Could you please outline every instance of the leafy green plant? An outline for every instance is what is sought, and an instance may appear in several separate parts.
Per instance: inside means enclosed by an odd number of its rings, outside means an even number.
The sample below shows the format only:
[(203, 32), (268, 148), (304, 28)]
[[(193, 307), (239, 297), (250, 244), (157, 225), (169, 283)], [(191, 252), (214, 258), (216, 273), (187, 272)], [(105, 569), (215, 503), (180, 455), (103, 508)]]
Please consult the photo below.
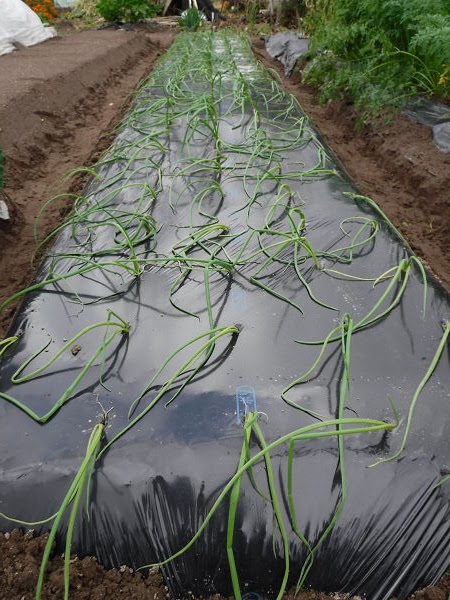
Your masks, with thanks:
[[(423, 66), (423, 83), (430, 94), (444, 98), (450, 96), (450, 15), (425, 15), (419, 21), (420, 27), (413, 36), (409, 45), (410, 52), (414, 54)], [(422, 69), (418, 68), (418, 72), (422, 74)]]
[(352, 100), (362, 120), (378, 115), (386, 106), (396, 110), (402, 106), (407, 98), (418, 93), (446, 98), (450, 93), (450, 12), (448, 4), (440, 0), (334, 0), (334, 2), (319, 2), (304, 21), (311, 37), (310, 48), (314, 59), (304, 71), (304, 81), (319, 88), (322, 101), (345, 98)]
[(117, 21), (134, 23), (145, 19), (154, 17), (158, 15), (162, 12), (162, 6), (158, 4), (154, 3), (150, 0), (98, 0), (97, 8), (101, 16), (108, 21)]
[(181, 28), (193, 31), (196, 31), (200, 26), (206, 19), (205, 14), (193, 6), (180, 14), (179, 25)]

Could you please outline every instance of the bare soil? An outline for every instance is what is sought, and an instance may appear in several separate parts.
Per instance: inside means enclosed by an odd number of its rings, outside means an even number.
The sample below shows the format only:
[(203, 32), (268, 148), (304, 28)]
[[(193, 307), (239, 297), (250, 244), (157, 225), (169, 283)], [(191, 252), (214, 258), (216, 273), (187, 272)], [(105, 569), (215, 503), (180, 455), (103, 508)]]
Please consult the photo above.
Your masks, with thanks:
[[(71, 564), (70, 576), (71, 600), (115, 600), (121, 598), (129, 600), (166, 600), (167, 593), (160, 573), (151, 573), (146, 579), (126, 566), (107, 571), (91, 556), (79, 560), (74, 557)], [(0, 600), (34, 600), (37, 577), (43, 552), (48, 536), (46, 535), (35, 538), (31, 532), (24, 533), (15, 529), (11, 534), (0, 534)], [(43, 600), (61, 600), (64, 595), (63, 558), (55, 556), (47, 569), (42, 596)]]
[[(137, 31), (111, 30), (76, 32), (62, 22), (60, 37), (37, 46), (0, 57), (0, 142), (5, 158), (5, 195), (11, 215), (11, 223), (0, 225), (0, 303), (26, 286), (33, 276), (32, 258), (35, 245), (33, 225), (39, 211), (55, 191), (77, 193), (82, 189), (85, 177), (82, 173), (68, 180), (63, 179), (68, 171), (93, 164), (110, 143), (113, 129), (119, 122), (139, 81), (149, 74), (156, 59), (170, 44), (175, 34), (174, 29), (163, 25), (141, 28)], [(434, 146), (428, 129), (399, 116), (383, 127), (369, 125), (355, 131), (355, 116), (350, 105), (335, 103), (323, 107), (318, 104), (315, 92), (296, 79), (286, 80), (279, 65), (268, 57), (260, 40), (254, 39), (254, 48), (259, 58), (268, 66), (277, 69), (288, 90), (295, 94), (346, 171), (362, 193), (373, 198), (408, 240), (411, 246), (446, 288), (450, 291), (450, 256), (447, 252), (450, 235), (450, 155), (439, 152)], [(162, 600), (167, 597), (167, 589), (158, 573), (144, 578), (124, 567), (106, 572), (92, 557), (74, 559), (71, 566), (71, 600), (126, 599)], [(0, 600), (26, 600), (34, 598), (36, 581), (46, 537), (34, 538), (32, 534), (17, 531), (0, 535)], [(42, 599), (59, 600), (63, 594), (62, 558), (56, 555), (49, 564)], [(70, 206), (66, 202), (49, 206), (39, 224), (40, 239), (55, 227)], [(417, 600), (447, 600), (450, 592), (450, 576), (447, 572), (438, 584), (415, 594)], [(0, 314), (0, 338), (6, 332), (14, 311), (14, 304)], [(326, 594), (310, 591), (298, 595), (299, 600), (326, 600)]]

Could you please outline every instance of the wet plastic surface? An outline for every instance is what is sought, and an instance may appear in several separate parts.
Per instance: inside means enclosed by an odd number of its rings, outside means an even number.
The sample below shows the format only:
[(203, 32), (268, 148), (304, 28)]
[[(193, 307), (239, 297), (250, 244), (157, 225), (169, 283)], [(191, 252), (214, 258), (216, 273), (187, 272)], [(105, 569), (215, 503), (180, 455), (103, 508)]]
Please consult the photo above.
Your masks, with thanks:
[[(220, 255), (223, 260), (259, 252), (256, 237), (247, 238), (253, 229), (263, 229), (268, 217), (273, 229), (282, 232), (290, 228), (286, 211), (273, 209), (276, 197), (283, 205), (300, 207), (306, 218), (304, 233), (320, 259), (320, 270), (309, 257), (300, 268), (315, 296), (338, 310), (331, 310), (313, 301), (289, 264), (271, 263), (262, 270), (265, 285), (299, 305), (303, 312), (251, 282), (267, 258), (262, 252), (230, 272), (216, 267), (208, 273), (214, 326), (240, 326), (240, 335), (221, 337), (206, 364), (170, 405), (170, 391), (100, 458), (91, 485), (90, 520), (80, 511), (72, 549), (80, 554), (94, 554), (106, 566), (130, 565), (137, 567), (167, 558), (191, 539), (227, 481), (236, 471), (243, 438), (242, 420), (248, 411), (261, 411), (260, 425), (268, 442), (318, 420), (282, 401), (281, 392), (313, 364), (320, 349), (295, 340), (322, 340), (347, 312), (357, 321), (371, 310), (391, 281), (371, 281), (409, 257), (409, 251), (386, 221), (365, 202), (348, 195), (356, 191), (336, 166), (300, 109), (286, 96), (277, 95), (271, 78), (249, 58), (247, 46), (239, 39), (215, 33), (211, 38), (197, 36), (195, 44), (211, 45), (212, 81), (219, 85), (220, 183), (223, 196), (215, 189), (202, 196), (206, 182), (217, 181), (215, 138), (201, 120), (186, 145), (195, 118), (188, 110), (172, 119), (170, 128), (158, 128), (155, 102), (168, 92), (168, 72), (175, 72), (182, 60), (179, 48), (140, 91), (135, 107), (137, 117), (121, 130), (106, 159), (87, 189), (90, 204), (125, 212), (145, 195), (146, 212), (157, 222), (157, 235), (140, 246), (138, 259), (143, 270), (139, 278), (111, 267), (76, 276), (29, 295), (8, 334), (20, 337), (2, 356), (0, 389), (43, 415), (86, 365), (112, 327), (97, 328), (76, 341), (47, 371), (22, 384), (12, 384), (11, 375), (28, 359), (52, 340), (26, 372), (40, 365), (84, 327), (106, 321), (108, 308), (131, 324), (128, 336), (117, 335), (93, 364), (68, 401), (44, 426), (5, 400), (0, 400), (0, 511), (29, 522), (55, 513), (83, 458), (90, 431), (99, 418), (99, 400), (108, 413), (107, 442), (127, 424), (128, 409), (167, 358), (181, 345), (210, 329), (205, 294), (205, 271), (199, 261), (178, 286), (182, 263), (162, 267), (153, 259), (173, 255), (189, 234), (217, 218), (233, 238)], [(430, 277), (424, 320), (422, 316), (423, 282), (415, 265), (398, 305), (385, 318), (353, 335), (350, 370), (351, 380), (343, 416), (392, 420), (391, 397), (399, 413), (400, 424), (393, 432), (345, 435), (346, 501), (337, 524), (317, 551), (307, 584), (322, 590), (365, 594), (372, 599), (404, 598), (412, 591), (435, 580), (450, 563), (449, 485), (434, 487), (450, 469), (450, 372), (447, 348), (416, 404), (405, 451), (400, 459), (369, 468), (378, 458), (387, 458), (400, 448), (411, 399), (435, 355), (450, 308), (449, 295)], [(233, 546), (242, 590), (270, 595), (277, 591), (283, 571), (282, 542), (273, 528), (272, 506), (257, 493), (248, 477), (243, 479)], [(294, 466), (294, 496), (299, 528), (313, 546), (321, 536), (342, 498), (342, 472), (336, 436), (296, 443)], [(228, 504), (224, 502), (192, 549), (162, 569), (173, 594), (231, 592), (226, 547)], [(337, 418), (343, 368), (339, 342), (329, 346), (318, 369), (290, 392), (291, 399), (327, 419)], [(105, 221), (92, 232), (86, 224), (77, 228), (75, 241), (70, 227), (61, 232), (37, 278), (44, 278), (50, 269), (72, 271), (80, 264), (77, 256), (54, 263), (57, 254), (88, 246), (95, 263), (112, 244), (115, 230)], [(287, 444), (272, 451), (274, 472), (289, 536), (293, 584), (308, 553), (293, 531), (286, 494)], [(380, 225), (374, 239), (356, 248), (348, 265), (324, 253), (337, 252), (369, 221)], [(154, 398), (163, 384), (190, 355), (188, 349), (174, 358), (139, 402), (138, 412)], [(235, 64), (250, 93), (241, 110), (231, 102), (237, 85), (229, 64)], [(206, 85), (192, 68), (183, 81), (184, 88), (203, 94)], [(189, 254), (199, 260), (224, 239), (211, 236)], [(253, 472), (259, 489), (267, 493), (265, 464), (259, 461)], [(325, 267), (345, 272), (360, 280), (326, 272)], [(11, 522), (0, 520), (2, 530), (12, 529)], [(334, 169), (335, 175), (325, 175), (319, 169)], [(293, 250), (287, 247), (282, 255), (286, 261)], [(201, 212), (192, 201), (202, 197)], [(261, 121), (254, 121), (256, 105)]]

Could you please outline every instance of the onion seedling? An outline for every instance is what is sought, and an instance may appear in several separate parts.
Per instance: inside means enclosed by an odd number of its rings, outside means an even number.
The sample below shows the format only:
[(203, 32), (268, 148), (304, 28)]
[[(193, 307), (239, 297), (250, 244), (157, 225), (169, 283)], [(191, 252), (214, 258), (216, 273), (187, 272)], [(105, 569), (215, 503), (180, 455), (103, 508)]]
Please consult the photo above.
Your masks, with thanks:
[(410, 428), (415, 407), (422, 391), (436, 369), (443, 352), (446, 347), (447, 347), (450, 334), (450, 323), (446, 323), (444, 327), (444, 331), (437, 349), (425, 374), (421, 380), (414, 393), (409, 407), (404, 434), (399, 450), (392, 455), (386, 458), (381, 458), (371, 465), (371, 467), (376, 466), (382, 463), (394, 460), (400, 457), (405, 448)]
[[(283, 444), (289, 444), (292, 440), (301, 441), (332, 437), (339, 438), (343, 436), (381, 431), (391, 431), (397, 424), (377, 420), (360, 418), (343, 418), (341, 419), (332, 419), (324, 422), (312, 424), (290, 432), (267, 444), (264, 442), (262, 449), (244, 462), (240, 459), (236, 472), (222, 489), (213, 504), (201, 525), (186, 545), (167, 558), (157, 563), (140, 566), (139, 570), (163, 566), (184, 554), (196, 541), (202, 534), (215, 513), (228, 496), (237, 487), (238, 483), (248, 470), (260, 461), (270, 457), (270, 453)], [(289, 572), (289, 557), (287, 553), (284, 557), (285, 563), (285, 570), (281, 586), (275, 600), (281, 600), (286, 587), (287, 579), (287, 572)], [(231, 560), (230, 571), (232, 573), (234, 593), (237, 594), (238, 584), (236, 569), (231, 551), (226, 551)], [(233, 525), (238, 495), (235, 491), (230, 509), (229, 528)], [(253, 413), (248, 413), (246, 421), (248, 427), (254, 425), (254, 419), (257, 415)], [(271, 496), (272, 506), (275, 512), (276, 518), (281, 517), (281, 513), (278, 509), (279, 505), (276, 501), (273, 506), (274, 496)], [(275, 492), (273, 485), (273, 473), (270, 468), (266, 473), (267, 477), (272, 479), (269, 483), (269, 490)], [(248, 438), (244, 435), (245, 454), (247, 452)], [(228, 528), (227, 543), (232, 542), (232, 536)], [(283, 540), (284, 552), (288, 551), (287, 540)], [(281, 531), (282, 537), (285, 530), (284, 526)], [(264, 438), (259, 438), (260, 443)]]
[[(40, 521), (28, 522), (12, 518), (2, 513), (0, 515), (6, 519), (21, 525), (32, 526), (53, 522), (44, 550), (39, 571), (35, 594), (35, 600), (41, 600), (46, 568), (51, 554), (58, 529), (65, 514), (71, 504), (65, 543), (64, 560), (64, 600), (69, 600), (71, 549), (75, 522), (80, 502), (94, 464), (100, 448), (106, 422), (106, 414), (104, 414), (101, 422), (96, 424), (91, 433), (87, 446), (85, 456), (57, 512), (49, 518)], [(87, 495), (87, 503), (89, 499)]]
[[(34, 378), (47, 370), (51, 365), (55, 363), (60, 356), (74, 346), (75, 342), (92, 331), (99, 328), (104, 328), (105, 332), (102, 342), (85, 364), (78, 375), (49, 410), (42, 415), (38, 415), (35, 411), (22, 402), (5, 393), (0, 392), (0, 397), (12, 404), (24, 412), (35, 421), (39, 423), (44, 424), (50, 420), (71, 397), (75, 390), (97, 358), (100, 356), (118, 335), (127, 335), (129, 330), (129, 326), (124, 320), (111, 310), (108, 310), (108, 317), (106, 321), (93, 324), (84, 328), (70, 340), (62, 346), (60, 350), (43, 365), (30, 373), (22, 375), (23, 371), (51, 344), (51, 338), (43, 347), (24, 362), (15, 372), (11, 378), (12, 383), (19, 384)], [(112, 333), (109, 332), (113, 329)]]

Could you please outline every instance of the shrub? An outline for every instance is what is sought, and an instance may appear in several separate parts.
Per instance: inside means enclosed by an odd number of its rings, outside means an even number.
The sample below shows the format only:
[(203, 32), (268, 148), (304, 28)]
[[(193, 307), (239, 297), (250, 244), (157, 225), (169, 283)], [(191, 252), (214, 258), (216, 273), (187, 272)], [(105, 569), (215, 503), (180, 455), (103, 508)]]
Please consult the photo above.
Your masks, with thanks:
[(445, 98), (450, 96), (450, 4), (445, 0), (316, 0), (313, 8), (307, 17), (306, 24), (311, 37), (310, 45), (311, 55), (316, 57), (304, 74), (305, 81), (319, 88), (324, 101), (337, 98), (346, 98), (353, 101), (360, 114), (375, 115), (385, 106), (400, 108), (406, 98), (419, 93)]
[(100, 14), (105, 20), (110, 21), (128, 22), (133, 23), (147, 18), (151, 18), (156, 16), (162, 12), (162, 6), (154, 3), (150, 0), (99, 0), (97, 7)]

